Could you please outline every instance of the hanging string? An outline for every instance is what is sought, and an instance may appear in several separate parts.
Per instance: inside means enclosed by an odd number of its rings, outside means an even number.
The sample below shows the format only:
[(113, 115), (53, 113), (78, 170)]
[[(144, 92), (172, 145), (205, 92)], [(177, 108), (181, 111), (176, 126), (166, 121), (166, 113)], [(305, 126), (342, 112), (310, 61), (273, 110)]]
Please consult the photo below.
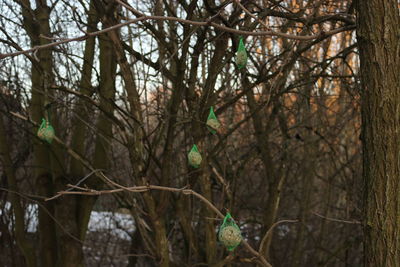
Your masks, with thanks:
[(49, 104), (45, 105), (45, 109), (47, 114), (47, 121), (49, 125), (51, 122), (51, 113), (50, 111), (52, 103), (47, 103)]

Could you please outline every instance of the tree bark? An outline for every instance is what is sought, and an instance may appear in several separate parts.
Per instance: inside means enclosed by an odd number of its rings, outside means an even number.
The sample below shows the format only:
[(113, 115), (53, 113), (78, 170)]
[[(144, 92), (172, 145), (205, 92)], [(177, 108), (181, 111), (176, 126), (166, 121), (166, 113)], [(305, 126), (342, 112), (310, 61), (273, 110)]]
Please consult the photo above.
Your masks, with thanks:
[[(49, 87), (53, 80), (53, 76), (52, 72), (53, 66), (51, 49), (43, 49), (37, 51), (36, 56), (39, 61), (33, 61), (31, 69), (32, 96), (30, 106), (31, 118), (38, 123), (44, 115), (45, 96)], [(38, 211), (39, 223), (39, 266), (55, 266), (57, 259), (57, 246), (56, 231), (53, 219), (50, 217), (54, 215), (54, 207), (53, 203), (43, 202)], [(50, 40), (40, 37), (40, 35), (51, 36), (50, 24), (49, 21), (51, 11), (45, 1), (41, 2), (33, 9), (28, 0), (24, 0), (20, 2), (22, 10), (23, 19), (23, 26), (29, 36), (32, 46), (48, 44)], [(34, 159), (34, 173), (36, 190), (39, 195), (44, 196), (51, 196), (53, 193), (53, 184), (51, 170), (48, 166), (50, 165), (49, 146), (40, 141), (34, 137), (33, 147)], [(32, 134), (36, 135), (36, 129), (34, 129)]]
[[(59, 257), (58, 266), (84, 266), (83, 240), (85, 239), (86, 232), (92, 209), (97, 197), (91, 196), (67, 196), (57, 200), (56, 205), (56, 216), (58, 221), (63, 222), (64, 229), (58, 229), (58, 235)], [(85, 140), (87, 129), (83, 121), (88, 119), (87, 112), (87, 106), (85, 100), (79, 99), (75, 108), (75, 112), (79, 118), (74, 118), (73, 125), (74, 125), (71, 145), (73, 150), (79, 154), (84, 156), (85, 146)], [(84, 57), (80, 87), (82, 95), (90, 96), (91, 79), (95, 45), (95, 38), (91, 37), (86, 40), (85, 44)], [(54, 176), (57, 189), (61, 190), (65, 188), (65, 184), (78, 182), (84, 175), (84, 171), (82, 163), (78, 160), (71, 158), (69, 174), (65, 174), (65, 168), (59, 170)], [(93, 32), (98, 21), (93, 4), (91, 3), (88, 13), (88, 32)], [(95, 188), (97, 180), (92, 177), (84, 182)], [(106, 160), (107, 158), (105, 154), (97, 151), (97, 142), (95, 148), (95, 154)], [(107, 70), (102, 72), (112, 75), (112, 73), (109, 69), (111, 65), (106, 62)], [(104, 93), (101, 89), (104, 81), (100, 80), (100, 93)], [(102, 102), (107, 101), (101, 98), (100, 105), (103, 109)], [(100, 69), (104, 68), (100, 58)], [(102, 168), (107, 168), (105, 164), (101, 164)], [(94, 161), (94, 167), (99, 168), (96, 164)], [(71, 238), (71, 234), (76, 238)]]
[(400, 21), (398, 0), (371, 0), (369, 1), (358, 1), (357, 39), (359, 46), (361, 64), (360, 69), (362, 85), (362, 113), (363, 165), (364, 171), (363, 175), (365, 186), (364, 198), (365, 204), (364, 239), (364, 254), (365, 266), (386, 266), (391, 267), (400, 266), (400, 176), (400, 76), (398, 72), (400, 65)]
[[(310, 213), (310, 206), (313, 192), (314, 180), (314, 171), (316, 167), (316, 152), (318, 148), (314, 133), (306, 128), (315, 128), (311, 104), (312, 85), (307, 85), (304, 89), (304, 95), (299, 97), (299, 104), (301, 107), (301, 112), (299, 112), (300, 122), (304, 129), (300, 130), (301, 135), (303, 138), (302, 161), (300, 171), (301, 182), (300, 180), (301, 187), (300, 191), (301, 196), (299, 206), (299, 223), (297, 226), (297, 233), (293, 255), (292, 266), (304, 266), (306, 262), (306, 259), (303, 254), (304, 248), (306, 247), (308, 218)], [(302, 68), (305, 69), (305, 64), (301, 64)]]
[(0, 114), (0, 160), (3, 164), (2, 165), (7, 178), (8, 185), (10, 190), (15, 191), (10, 193), (10, 201), (12, 205), (13, 214), (15, 219), (14, 227), (15, 235), (16, 242), (24, 257), (25, 261), (27, 267), (33, 267), (37, 266), (36, 255), (35, 250), (33, 245), (25, 236), (25, 225), (24, 210), (21, 204), (21, 200), (20, 196), (13, 192), (18, 192), (17, 181), (10, 154), (11, 150), (9, 141), (7, 137), (6, 130), (2, 114)]

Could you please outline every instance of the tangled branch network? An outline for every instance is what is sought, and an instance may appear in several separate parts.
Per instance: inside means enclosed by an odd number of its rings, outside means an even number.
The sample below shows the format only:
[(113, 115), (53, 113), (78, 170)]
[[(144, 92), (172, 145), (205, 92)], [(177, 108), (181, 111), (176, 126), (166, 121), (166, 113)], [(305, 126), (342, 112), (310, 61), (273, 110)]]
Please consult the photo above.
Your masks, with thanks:
[[(150, 20), (157, 21), (175, 21), (184, 24), (199, 26), (210, 26), (222, 31), (248, 36), (275, 36), (288, 39), (292, 39), (302, 41), (307, 41), (317, 39), (323, 37), (334, 35), (341, 32), (353, 30), (355, 29), (355, 25), (349, 25), (325, 32), (323, 31), (314, 35), (296, 35), (278, 32), (273, 30), (263, 31), (249, 31), (234, 29), (217, 23), (213, 21), (218, 17), (220, 12), (210, 18), (206, 21), (196, 21), (184, 19), (176, 17), (166, 16), (161, 16), (145, 15), (134, 8), (119, 0), (115, 1), (132, 12), (137, 18), (129, 20), (98, 31), (90, 32), (84, 32), (83, 35), (71, 38), (62, 39), (42, 45), (38, 45), (26, 50), (21, 49), (21, 50), (15, 52), (0, 54), (0, 60), (9, 57), (13, 57), (24, 54), (34, 53), (39, 50), (53, 47), (70, 42), (83, 41), (91, 37), (112, 31), (128, 25)], [(239, 7), (247, 14), (254, 18), (257, 18), (253, 15), (238, 2)], [(42, 36), (42, 38), (54, 40), (53, 38)]]

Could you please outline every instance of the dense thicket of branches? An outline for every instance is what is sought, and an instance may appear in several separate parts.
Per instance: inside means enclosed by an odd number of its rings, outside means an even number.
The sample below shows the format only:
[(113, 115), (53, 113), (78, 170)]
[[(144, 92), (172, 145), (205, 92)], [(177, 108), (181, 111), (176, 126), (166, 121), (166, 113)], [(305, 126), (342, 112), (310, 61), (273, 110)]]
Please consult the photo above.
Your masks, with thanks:
[[(58, 1), (2, 0), (0, 4), (0, 103), (0, 150), (2, 162), (0, 201), (1, 261), (10, 266), (122, 266), (239, 266), (252, 265), (263, 260), (241, 245), (234, 253), (229, 253), (218, 243), (216, 232), (221, 221), (212, 209), (193, 196), (165, 191), (126, 192), (99, 195), (66, 195), (50, 201), (44, 201), (71, 184), (98, 190), (116, 188), (103, 180), (103, 175), (124, 186), (158, 185), (175, 188), (189, 188), (201, 194), (223, 213), (229, 211), (238, 223), (247, 242), (274, 266), (361, 266), (363, 262), (361, 217), (362, 197), (358, 55), (355, 37), (355, 16), (352, 1), (266, 1), (165, 1), (157, 0), (135, 1)], [(92, 210), (129, 213), (135, 223), (129, 241), (107, 240), (107, 231), (94, 235), (86, 230)], [(37, 138), (36, 132), (42, 116), (50, 119), (59, 138), (50, 145)], [(239, 70), (233, 61), (240, 36), (244, 37), (249, 60), (246, 68)], [(211, 105), (224, 127), (215, 135), (208, 132), (205, 122)], [(37, 231), (28, 233), (25, 215), (28, 204), (38, 204), (38, 213), (29, 217), (40, 222)], [(187, 152), (196, 143), (203, 157), (201, 168), (195, 169), (187, 164)], [(267, 235), (274, 223), (283, 220), (298, 220), (279, 224)], [(27, 53), (14, 54), (38, 46), (45, 46)], [(179, 22), (168, 17), (186, 19)]]

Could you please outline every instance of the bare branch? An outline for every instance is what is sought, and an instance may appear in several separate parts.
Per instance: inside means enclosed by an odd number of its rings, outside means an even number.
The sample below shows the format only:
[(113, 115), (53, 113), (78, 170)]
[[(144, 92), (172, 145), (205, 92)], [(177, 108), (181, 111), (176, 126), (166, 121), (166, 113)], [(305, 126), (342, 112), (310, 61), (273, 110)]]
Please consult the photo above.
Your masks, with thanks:
[[(353, 30), (355, 29), (355, 25), (346, 26), (326, 32), (320, 32), (319, 34), (306, 36), (294, 35), (272, 31), (252, 31), (238, 30), (221, 25), (211, 21), (195, 21), (183, 19), (175, 17), (161, 16), (151, 16), (141, 15), (143, 16), (118, 24), (114, 25), (99, 31), (89, 32), (84, 35), (72, 38), (69, 38), (47, 44), (35, 46), (29, 49), (15, 52), (12, 53), (0, 54), (0, 59), (17, 56), (23, 54), (28, 54), (39, 50), (48, 48), (75, 41), (83, 41), (90, 37), (95, 36), (115, 30), (125, 26), (143, 21), (151, 20), (172, 21), (181, 22), (179, 23), (201, 26), (210, 26), (223, 31), (241, 35), (254, 36), (276, 36), (289, 39), (304, 41), (317, 39), (323, 36), (330, 36), (341, 32)], [(121, 3), (119, 0), (117, 2)]]

